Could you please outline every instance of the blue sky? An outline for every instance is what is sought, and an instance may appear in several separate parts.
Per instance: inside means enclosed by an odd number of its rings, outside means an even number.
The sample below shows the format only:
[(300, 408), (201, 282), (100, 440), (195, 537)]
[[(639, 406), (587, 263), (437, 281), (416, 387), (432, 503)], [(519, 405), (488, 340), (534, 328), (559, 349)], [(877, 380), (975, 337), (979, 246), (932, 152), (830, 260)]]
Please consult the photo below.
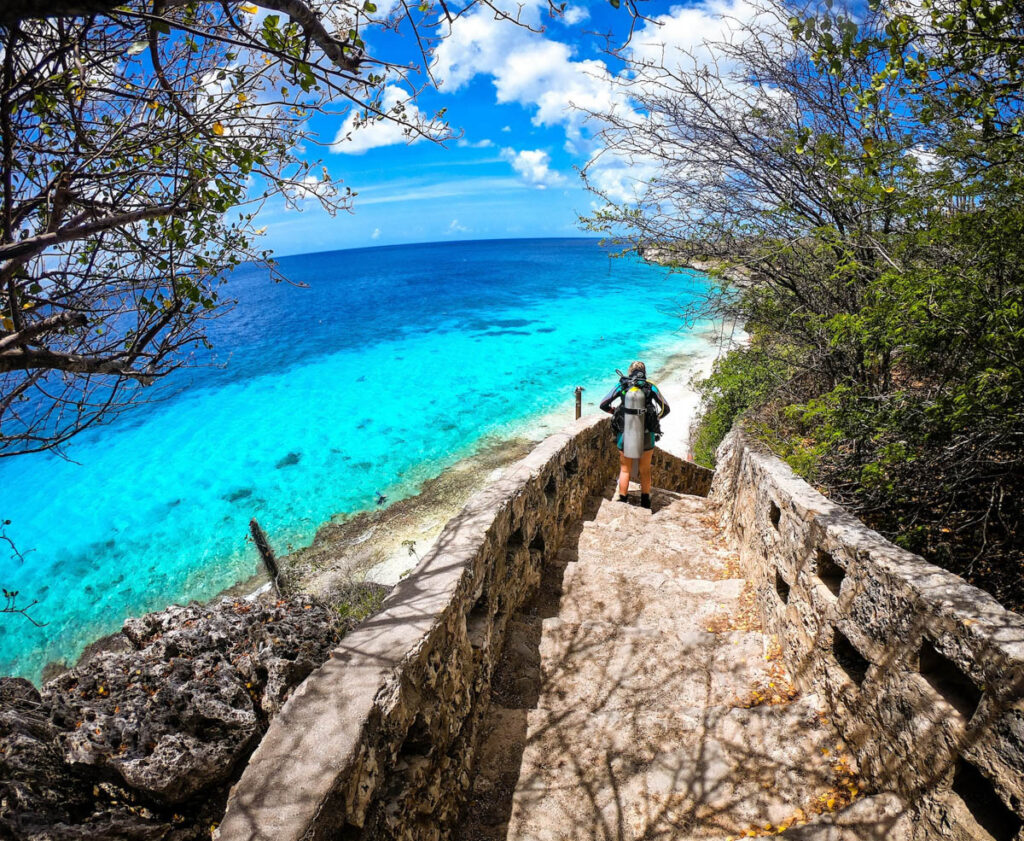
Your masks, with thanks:
[[(312, 201), (304, 201), (302, 212), (276, 204), (264, 207), (258, 223), (267, 227), (266, 244), (279, 255), (409, 242), (512, 237), (583, 236), (576, 218), (591, 211), (595, 198), (583, 188), (577, 171), (595, 150), (594, 127), (575, 106), (629, 107), (611, 85), (618, 66), (605, 51), (607, 41), (596, 33), (613, 33), (613, 42), (622, 43), (630, 20), (624, 10), (615, 11), (605, 0), (570, 5), (563, 20), (548, 17), (547, 4), (529, 0), (524, 7), (523, 18), (545, 30), (538, 33), (494, 18), (494, 13), (482, 7), (457, 21), (451, 35), (441, 44), (433, 68), (441, 89), (422, 92), (417, 105), (423, 114), (446, 108), (448, 121), (464, 135), (442, 146), (423, 140), (409, 144), (386, 122), (351, 133), (348, 141), (333, 143), (348, 127), (341, 116), (318, 115), (311, 126), (326, 145), (321, 156), (330, 173), (357, 193), (352, 211), (331, 218)], [(709, 0), (681, 5), (649, 0), (641, 5), (649, 21), (640, 25), (629, 47), (634, 53), (659, 53), (663, 46), (691, 48), (721, 31), (723, 16), (743, 16), (746, 0)], [(625, 196), (629, 179), (644, 176), (643, 170), (611, 160), (596, 174), (612, 195)]]

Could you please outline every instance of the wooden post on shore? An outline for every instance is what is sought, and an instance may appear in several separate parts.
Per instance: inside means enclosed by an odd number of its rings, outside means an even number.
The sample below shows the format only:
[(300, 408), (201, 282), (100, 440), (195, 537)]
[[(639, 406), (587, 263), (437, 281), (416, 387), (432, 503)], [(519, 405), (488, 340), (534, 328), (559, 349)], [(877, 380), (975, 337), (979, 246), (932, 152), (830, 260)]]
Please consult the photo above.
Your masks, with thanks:
[(279, 580), (280, 574), (274, 552), (265, 533), (255, 518), (251, 518), (249, 526), (253, 539), (262, 561), (267, 571), (276, 594), (280, 597), (281, 593)]
[(582, 393), (585, 389), (582, 387), (577, 386), (575, 390), (575, 417), (578, 421), (581, 417), (582, 409)]

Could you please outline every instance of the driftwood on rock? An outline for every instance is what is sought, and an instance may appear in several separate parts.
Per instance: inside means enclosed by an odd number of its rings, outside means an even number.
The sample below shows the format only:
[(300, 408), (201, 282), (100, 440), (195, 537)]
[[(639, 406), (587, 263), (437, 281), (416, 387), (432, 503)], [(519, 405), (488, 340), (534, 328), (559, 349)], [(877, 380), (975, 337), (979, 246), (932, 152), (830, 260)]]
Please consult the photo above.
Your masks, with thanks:
[(266, 534), (258, 522), (256, 518), (251, 518), (249, 526), (252, 537), (258, 552), (276, 593), (281, 596), (280, 577), (280, 572), (276, 557)]

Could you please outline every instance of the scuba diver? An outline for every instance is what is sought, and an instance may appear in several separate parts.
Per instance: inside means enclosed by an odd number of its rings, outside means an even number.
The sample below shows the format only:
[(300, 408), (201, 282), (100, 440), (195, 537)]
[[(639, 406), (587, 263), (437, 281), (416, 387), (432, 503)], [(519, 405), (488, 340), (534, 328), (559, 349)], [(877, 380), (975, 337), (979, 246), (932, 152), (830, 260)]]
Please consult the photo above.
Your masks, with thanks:
[[(639, 476), (641, 487), (641, 507), (651, 509), (651, 464), (655, 443), (661, 436), (660, 419), (668, 415), (670, 410), (668, 403), (654, 384), (647, 381), (645, 364), (640, 361), (635, 361), (630, 365), (627, 376), (616, 370), (620, 377), (618, 383), (600, 404), (601, 410), (613, 414), (612, 429), (617, 438), (617, 445), (620, 451), (620, 473), (618, 481), (619, 502), (628, 502), (628, 487), (634, 460), (638, 459)], [(620, 397), (622, 401), (614, 410), (611, 404)]]

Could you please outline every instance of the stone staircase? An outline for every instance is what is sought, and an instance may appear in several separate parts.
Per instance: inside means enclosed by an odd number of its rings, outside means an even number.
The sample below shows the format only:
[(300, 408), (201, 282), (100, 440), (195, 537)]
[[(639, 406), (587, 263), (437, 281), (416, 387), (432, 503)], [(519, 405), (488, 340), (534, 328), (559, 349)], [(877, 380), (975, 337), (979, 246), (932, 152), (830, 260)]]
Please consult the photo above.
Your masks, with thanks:
[(462, 841), (608, 841), (727, 839), (773, 836), (818, 841), (869, 841), (907, 837), (900, 801), (891, 796), (864, 797), (844, 745), (833, 732), (819, 698), (798, 693), (783, 668), (777, 644), (762, 632), (752, 590), (741, 576), (736, 555), (724, 544), (708, 499), (654, 490), (653, 512), (614, 501), (612, 489), (592, 501), (576, 535), (547, 567), (539, 597), (511, 621), (507, 650), (494, 678), (492, 700), (483, 728), (467, 817), (461, 829)]

